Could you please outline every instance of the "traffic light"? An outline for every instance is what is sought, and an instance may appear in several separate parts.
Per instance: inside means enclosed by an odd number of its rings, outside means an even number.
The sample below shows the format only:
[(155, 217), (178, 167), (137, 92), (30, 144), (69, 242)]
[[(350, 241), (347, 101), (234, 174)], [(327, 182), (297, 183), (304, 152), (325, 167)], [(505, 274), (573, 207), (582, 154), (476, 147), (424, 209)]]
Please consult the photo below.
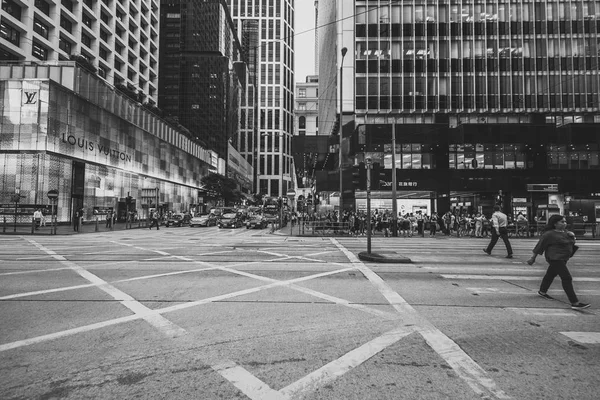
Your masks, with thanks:
[(352, 175), (352, 180), (355, 190), (366, 190), (366, 176), (367, 172), (365, 163), (361, 161), (357, 166), (353, 166)]
[(370, 188), (372, 190), (379, 190), (380, 188), (380, 182), (382, 171), (381, 164), (379, 163), (373, 163), (372, 165), (370, 181), (371, 181)]

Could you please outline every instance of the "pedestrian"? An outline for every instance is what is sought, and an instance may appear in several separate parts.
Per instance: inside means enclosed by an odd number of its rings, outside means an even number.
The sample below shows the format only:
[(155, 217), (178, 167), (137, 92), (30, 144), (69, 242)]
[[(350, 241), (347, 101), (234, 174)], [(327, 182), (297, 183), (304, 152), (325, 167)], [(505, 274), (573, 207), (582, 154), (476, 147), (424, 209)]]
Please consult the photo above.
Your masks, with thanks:
[(105, 226), (106, 228), (110, 228), (112, 225), (112, 214), (110, 210), (109, 210), (106, 215), (106, 222)]
[(482, 250), (489, 255), (490, 255), (499, 238), (502, 238), (507, 250), (507, 254), (506, 258), (513, 258), (513, 253), (511, 245), (508, 239), (508, 220), (507, 215), (500, 211), (501, 209), (499, 205), (494, 205), (494, 212), (492, 216), (492, 237), (490, 242), (487, 247)]
[(74, 231), (78, 231), (78, 227), (79, 211), (77, 210), (76, 209), (73, 218), (73, 227)]
[(41, 209), (36, 209), (34, 213), (33, 212), (33, 217), (35, 226), (35, 230), (38, 230), (41, 224), (42, 218), (43, 216), (41, 211), (39, 210)]
[(567, 267), (567, 262), (573, 255), (577, 249), (574, 233), (566, 230), (567, 223), (563, 215), (552, 215), (549, 219), (542, 235), (534, 249), (532, 257), (527, 262), (530, 266), (535, 262), (537, 255), (545, 254), (545, 258), (549, 265), (545, 275), (541, 283), (538, 295), (547, 299), (553, 299), (547, 293), (556, 275), (560, 276), (563, 289), (565, 292), (571, 304), (571, 309), (580, 310), (590, 307), (590, 303), (580, 303), (574, 290), (572, 282), (572, 277)]
[(157, 212), (156, 210), (152, 212), (150, 216), (151, 222), (149, 229), (151, 230), (154, 225), (156, 225), (156, 229), (159, 230), (159, 225), (158, 210)]
[(480, 238), (484, 237), (483, 236), (482, 233), (483, 223), (483, 219), (484, 217), (479, 213), (477, 213), (475, 217), (475, 237)]

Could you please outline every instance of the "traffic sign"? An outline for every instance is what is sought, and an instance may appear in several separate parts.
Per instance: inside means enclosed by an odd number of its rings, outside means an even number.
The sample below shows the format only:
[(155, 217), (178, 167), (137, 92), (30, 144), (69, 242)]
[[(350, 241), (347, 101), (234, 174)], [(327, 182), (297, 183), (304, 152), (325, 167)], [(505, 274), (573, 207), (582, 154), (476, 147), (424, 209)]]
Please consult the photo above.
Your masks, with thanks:
[(50, 190), (49, 192), (48, 190), (47, 197), (50, 199), (57, 199), (59, 195), (59, 194), (58, 190)]

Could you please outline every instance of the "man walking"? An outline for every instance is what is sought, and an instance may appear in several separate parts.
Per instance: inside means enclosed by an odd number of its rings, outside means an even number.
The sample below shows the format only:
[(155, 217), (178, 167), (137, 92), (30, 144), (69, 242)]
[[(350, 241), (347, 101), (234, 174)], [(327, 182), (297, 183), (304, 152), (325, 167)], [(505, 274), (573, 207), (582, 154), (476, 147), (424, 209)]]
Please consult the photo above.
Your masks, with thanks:
[(513, 258), (513, 253), (511, 245), (508, 239), (508, 229), (507, 231), (508, 220), (507, 215), (500, 211), (500, 205), (494, 205), (494, 212), (492, 216), (492, 237), (488, 247), (482, 250), (489, 255), (490, 255), (499, 238), (502, 238), (507, 250), (507, 254), (506, 258)]

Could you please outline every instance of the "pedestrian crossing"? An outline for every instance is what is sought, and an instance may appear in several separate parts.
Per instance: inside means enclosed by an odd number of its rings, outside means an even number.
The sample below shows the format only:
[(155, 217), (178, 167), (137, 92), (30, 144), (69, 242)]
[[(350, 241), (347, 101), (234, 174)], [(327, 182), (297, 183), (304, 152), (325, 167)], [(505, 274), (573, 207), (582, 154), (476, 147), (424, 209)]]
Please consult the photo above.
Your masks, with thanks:
[[(538, 240), (532, 239), (510, 240), (515, 254), (513, 259), (505, 259), (506, 251), (502, 243), (497, 245), (490, 257), (481, 250), (488, 244), (488, 240), (482, 239), (449, 238), (445, 240), (413, 237), (409, 239), (399, 238), (379, 238), (372, 242), (372, 252), (394, 251), (413, 260), (412, 264), (393, 267), (386, 266), (386, 271), (393, 269), (434, 274), (471, 295), (477, 297), (484, 305), (495, 304), (497, 308), (534, 321), (550, 321), (558, 326), (569, 327), (577, 320), (577, 327), (593, 327), (589, 332), (570, 329), (557, 329), (556, 333), (568, 339), (581, 344), (594, 345), (600, 344), (600, 336), (597, 310), (600, 305), (600, 269), (597, 262), (600, 251), (600, 242), (586, 241), (579, 241), (580, 249), (577, 254), (568, 264), (578, 296), (584, 301), (592, 304), (591, 308), (584, 311), (572, 310), (562, 289), (559, 276), (555, 279), (549, 293), (556, 301), (549, 301), (539, 298), (536, 293), (547, 268), (547, 264), (543, 257), (539, 257), (536, 263), (530, 267), (526, 262)], [(352, 248), (355, 253), (366, 250), (362, 247), (367, 242), (361, 238), (340, 241), (348, 248)], [(522, 305), (515, 306), (520, 298)]]

